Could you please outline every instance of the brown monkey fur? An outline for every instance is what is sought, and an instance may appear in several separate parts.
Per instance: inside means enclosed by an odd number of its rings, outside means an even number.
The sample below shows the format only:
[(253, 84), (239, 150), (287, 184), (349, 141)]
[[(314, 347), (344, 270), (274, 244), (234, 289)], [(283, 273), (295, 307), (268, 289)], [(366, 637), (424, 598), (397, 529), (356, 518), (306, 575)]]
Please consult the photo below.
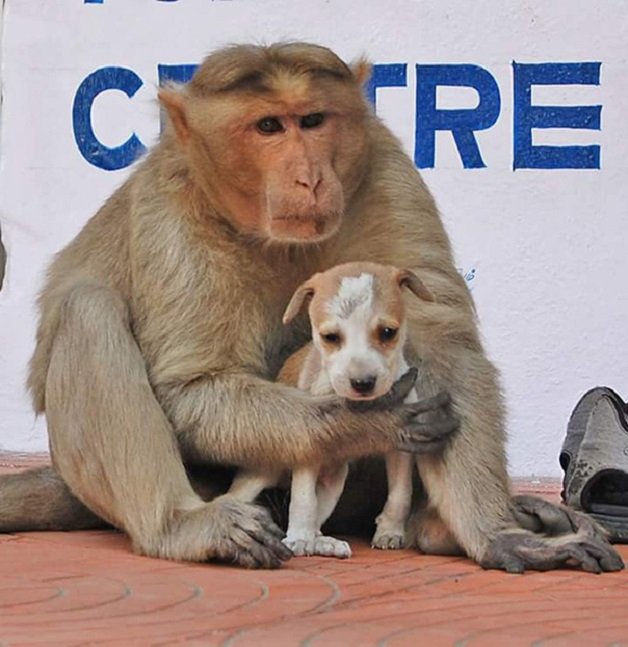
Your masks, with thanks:
[[(408, 303), (409, 337), (419, 368), (418, 391), (427, 396), (449, 391), (461, 427), (442, 455), (423, 455), (421, 473), (429, 496), (429, 509), (416, 514), (408, 529), (411, 540), (428, 552), (455, 550), (458, 543), (470, 557), (488, 566), (516, 570), (553, 567), (572, 559), (590, 570), (621, 568), (614, 553), (596, 533), (565, 534), (557, 548), (553, 540), (519, 528), (512, 514), (504, 449), (503, 409), (496, 371), (483, 354), (469, 292), (454, 266), (449, 243), (431, 195), (396, 139), (371, 111), (361, 92), (369, 68), (362, 63), (350, 68), (327, 49), (310, 44), (286, 43), (267, 47), (236, 46), (218, 51), (206, 59), (188, 85), (159, 92), (170, 123), (158, 144), (53, 263), (39, 303), (41, 315), (29, 381), (36, 412), (46, 411), (54, 469), (0, 481), (0, 529), (50, 525), (72, 528), (93, 524), (95, 518), (78, 503), (68, 504), (69, 490), (97, 516), (128, 532), (138, 553), (183, 560), (226, 559), (247, 566), (275, 566), (288, 557), (275, 528), (262, 509), (219, 496), (206, 504), (192, 488), (183, 463), (204, 463), (207, 480), (212, 482), (212, 463), (271, 467), (296, 465), (333, 452), (336, 458), (383, 452), (399, 444), (399, 429), (407, 424), (436, 425), (440, 411), (418, 414), (403, 407), (360, 414), (272, 381), (286, 357), (308, 339), (306, 320), (284, 330), (280, 317), (295, 287), (313, 273), (342, 262), (364, 260), (406, 266), (418, 272), (437, 300), (418, 308)], [(47, 511), (35, 504), (29, 523), (23, 508), (38, 489), (56, 492)], [(590, 556), (587, 545), (595, 544), (597, 562)]]

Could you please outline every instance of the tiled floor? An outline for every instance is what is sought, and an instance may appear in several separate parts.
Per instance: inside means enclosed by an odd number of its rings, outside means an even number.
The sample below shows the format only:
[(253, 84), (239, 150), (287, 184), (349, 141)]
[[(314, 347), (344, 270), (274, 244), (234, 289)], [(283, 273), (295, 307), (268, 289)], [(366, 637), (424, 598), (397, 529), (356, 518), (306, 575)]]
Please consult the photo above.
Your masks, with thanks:
[[(319, 558), (295, 558), (279, 571), (247, 571), (223, 566), (174, 563), (132, 555), (127, 538), (114, 532), (0, 534), (0, 645), (202, 645), (341, 646), (536, 645), (628, 645), (628, 572), (595, 576), (570, 570), (519, 576), (481, 570), (468, 560), (422, 556), (411, 551), (379, 552), (354, 542), (354, 558), (344, 561)], [(0, 462), (0, 472), (31, 464), (40, 460), (16, 457)], [(628, 561), (628, 548), (621, 547), (622, 556)], [(555, 493), (555, 487), (545, 487), (546, 493)]]

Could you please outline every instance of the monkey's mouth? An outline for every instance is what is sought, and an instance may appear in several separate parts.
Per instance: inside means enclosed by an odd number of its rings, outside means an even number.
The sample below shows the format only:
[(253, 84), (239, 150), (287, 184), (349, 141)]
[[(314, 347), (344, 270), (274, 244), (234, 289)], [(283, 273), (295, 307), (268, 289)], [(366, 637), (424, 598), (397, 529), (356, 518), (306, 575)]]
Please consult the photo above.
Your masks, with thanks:
[(341, 220), (341, 214), (335, 211), (323, 213), (319, 212), (302, 214), (297, 213), (285, 214), (274, 216), (270, 219), (270, 229), (269, 233), (271, 238), (288, 242), (320, 242), (332, 236), (338, 231)]

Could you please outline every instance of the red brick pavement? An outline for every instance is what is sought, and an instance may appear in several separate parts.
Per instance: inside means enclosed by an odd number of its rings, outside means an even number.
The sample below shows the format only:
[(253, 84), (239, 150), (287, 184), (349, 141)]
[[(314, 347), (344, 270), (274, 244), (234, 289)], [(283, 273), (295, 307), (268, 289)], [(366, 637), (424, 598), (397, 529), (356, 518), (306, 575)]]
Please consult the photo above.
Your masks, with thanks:
[[(225, 566), (175, 563), (132, 555), (127, 538), (111, 531), (0, 534), (0, 645), (149, 645), (238, 646), (387, 646), (519, 646), (628, 645), (627, 573), (592, 575), (573, 570), (514, 575), (482, 570), (466, 559), (423, 556), (411, 551), (380, 552), (354, 540), (354, 558), (344, 561), (321, 558), (297, 558), (278, 571), (247, 571)], [(0, 457), (0, 472), (40, 462), (40, 457)], [(555, 495), (555, 484), (533, 487)], [(628, 559), (628, 548), (620, 547), (624, 559)]]

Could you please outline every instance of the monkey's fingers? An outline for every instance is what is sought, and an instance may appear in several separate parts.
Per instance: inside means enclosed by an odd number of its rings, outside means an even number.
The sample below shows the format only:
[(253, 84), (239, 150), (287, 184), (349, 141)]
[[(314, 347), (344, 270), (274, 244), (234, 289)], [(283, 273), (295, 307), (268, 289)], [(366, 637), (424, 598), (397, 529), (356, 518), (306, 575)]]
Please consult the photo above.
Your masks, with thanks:
[(446, 440), (437, 440), (421, 441), (414, 439), (405, 439), (399, 438), (394, 445), (396, 450), (407, 453), (416, 454), (436, 454), (442, 452), (446, 445)]
[(440, 415), (433, 415), (425, 416), (423, 420), (414, 420), (404, 426), (397, 434), (396, 446), (400, 451), (416, 453), (436, 453), (442, 451), (450, 437), (459, 428), (459, 421), (452, 415), (445, 412)]
[(401, 404), (409, 394), (416, 380), (418, 373), (417, 369), (412, 367), (392, 385), (391, 389), (384, 395), (376, 399), (367, 401), (355, 400), (347, 400), (347, 407), (353, 411), (360, 412), (386, 410), (393, 409)]
[(602, 542), (594, 538), (581, 542), (583, 546), (598, 562), (603, 572), (613, 572), (625, 569), (625, 566), (621, 557), (607, 541)]
[(424, 398), (415, 403), (405, 405), (409, 413), (410, 411), (415, 416), (420, 414), (440, 410), (445, 410), (451, 402), (451, 398), (448, 392), (442, 391), (434, 396), (428, 398)]
[(577, 531), (578, 528), (566, 508), (551, 503), (539, 497), (528, 495), (518, 495), (511, 498), (511, 510), (517, 522), (521, 527), (534, 532), (541, 532), (553, 536)]

